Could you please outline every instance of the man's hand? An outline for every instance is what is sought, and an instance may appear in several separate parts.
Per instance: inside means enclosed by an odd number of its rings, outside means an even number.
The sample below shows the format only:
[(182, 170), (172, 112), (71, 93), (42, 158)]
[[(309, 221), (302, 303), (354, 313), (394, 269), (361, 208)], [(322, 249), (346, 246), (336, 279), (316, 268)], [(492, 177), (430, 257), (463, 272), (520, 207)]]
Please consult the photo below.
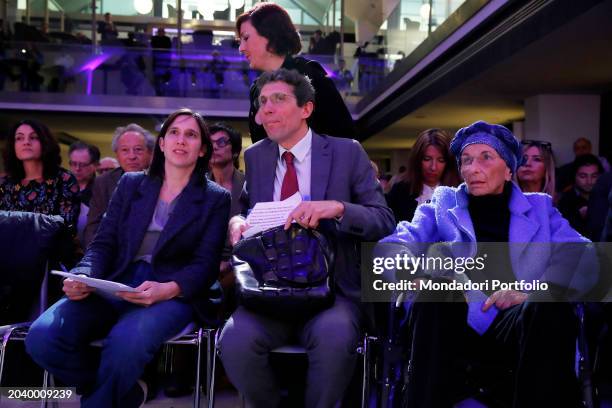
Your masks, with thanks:
[(84, 283), (73, 280), (73, 279), (68, 278), (63, 281), (63, 287), (62, 289), (66, 295), (68, 299), (76, 301), (84, 299), (92, 292), (95, 290), (95, 289), (88, 286)]
[(586, 219), (588, 210), (588, 206), (583, 206), (578, 210), (579, 214), (582, 219)]
[(243, 233), (250, 227), (244, 218), (240, 216), (235, 216), (230, 219), (228, 230), (229, 237), (230, 243), (233, 247), (241, 238)]
[(490, 307), (494, 305), (500, 310), (504, 310), (515, 305), (521, 304), (527, 299), (528, 295), (525, 293), (512, 290), (501, 290), (493, 293), (485, 302), (483, 306), (482, 311), (486, 312)]
[(333, 200), (327, 200), (325, 201), (304, 201), (290, 213), (286, 221), (285, 229), (288, 229), (294, 220), (302, 226), (306, 228), (315, 228), (319, 225), (319, 221), (323, 219), (331, 219), (343, 216), (344, 214), (344, 206), (341, 202)]
[(144, 306), (149, 306), (161, 301), (168, 300), (180, 295), (180, 289), (177, 283), (173, 281), (164, 283), (161, 283), (153, 281), (146, 281), (134, 289), (138, 290), (138, 292), (118, 292), (115, 294), (124, 300), (132, 303)]

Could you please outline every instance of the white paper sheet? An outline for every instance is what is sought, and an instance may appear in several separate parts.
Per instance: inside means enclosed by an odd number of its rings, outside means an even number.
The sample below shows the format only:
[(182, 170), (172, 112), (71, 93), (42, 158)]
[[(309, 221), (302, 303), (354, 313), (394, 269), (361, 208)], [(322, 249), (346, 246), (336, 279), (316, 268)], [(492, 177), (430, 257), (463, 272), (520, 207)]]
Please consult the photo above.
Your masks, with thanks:
[(105, 280), (100, 279), (92, 278), (82, 275), (77, 275), (67, 272), (52, 270), (51, 273), (57, 275), (72, 279), (86, 284), (89, 286), (113, 295), (117, 292), (121, 291), (130, 292), (139, 292), (134, 288), (121, 283)]
[(276, 227), (285, 223), (290, 213), (302, 202), (302, 197), (298, 191), (294, 195), (282, 201), (264, 202), (260, 202), (255, 205), (247, 217), (246, 220), (250, 227), (243, 233), (243, 237), (247, 238), (260, 232), (270, 228)]

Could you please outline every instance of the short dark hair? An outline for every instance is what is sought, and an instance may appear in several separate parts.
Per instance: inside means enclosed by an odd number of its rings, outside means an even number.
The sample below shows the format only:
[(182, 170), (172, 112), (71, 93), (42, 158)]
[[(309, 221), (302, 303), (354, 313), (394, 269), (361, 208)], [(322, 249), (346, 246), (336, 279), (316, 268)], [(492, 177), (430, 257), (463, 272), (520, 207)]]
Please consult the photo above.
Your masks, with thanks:
[(257, 90), (256, 94), (259, 95), (262, 89), (266, 84), (274, 82), (284, 82), (290, 85), (294, 88), (294, 95), (297, 101), (297, 105), (301, 107), (305, 105), (309, 101), (314, 103), (315, 99), (315, 91), (309, 78), (301, 74), (295, 70), (289, 70), (283, 68), (273, 71), (265, 72), (257, 79), (256, 84)]
[(152, 161), (148, 173), (152, 177), (163, 179), (165, 175), (165, 157), (159, 145), (159, 139), (164, 138), (169, 128), (176, 119), (180, 116), (189, 116), (195, 119), (200, 129), (200, 133), (202, 144), (206, 149), (204, 156), (198, 158), (195, 166), (194, 173), (199, 174), (203, 184), (206, 172), (207, 172), (210, 158), (212, 154), (212, 144), (210, 138), (210, 133), (207, 125), (204, 119), (199, 113), (187, 108), (182, 108), (171, 113), (163, 123), (155, 144)]
[(573, 144), (573, 149), (575, 149), (577, 144), (580, 142), (585, 142), (590, 146), (588, 147), (592, 147), (592, 144), (590, 140), (584, 137), (580, 137), (576, 139)]
[(87, 150), (90, 157), (91, 163), (98, 163), (100, 159), (100, 151), (98, 147), (81, 141), (76, 141), (70, 145), (69, 150), (69, 156), (75, 151), (80, 150)]
[(60, 169), (61, 161), (60, 148), (58, 143), (46, 125), (40, 122), (29, 119), (17, 122), (11, 129), (8, 135), (4, 152), (5, 169), (8, 176), (17, 181), (22, 180), (25, 176), (25, 172), (22, 161), (17, 158), (15, 150), (15, 135), (18, 128), (23, 125), (29, 125), (38, 135), (42, 150), (41, 153), (41, 160), (43, 164), (43, 176), (47, 179), (55, 177)]
[(298, 54), (302, 48), (300, 36), (289, 15), (283, 7), (273, 3), (259, 3), (248, 11), (240, 15), (236, 21), (236, 31), (239, 37), (241, 24), (249, 20), (259, 35), (265, 37), (268, 41), (268, 51), (281, 56), (286, 56)]
[(224, 132), (228, 135), (232, 149), (232, 155), (233, 159), (234, 167), (239, 168), (239, 161), (238, 159), (242, 149), (242, 137), (239, 131), (238, 131), (224, 122), (218, 122), (209, 127), (210, 135), (221, 131)]
[(576, 157), (573, 163), (573, 171), (574, 177), (578, 172), (579, 168), (584, 166), (593, 165), (597, 166), (599, 174), (604, 173), (604, 169), (599, 159), (595, 155), (591, 154), (587, 154)]

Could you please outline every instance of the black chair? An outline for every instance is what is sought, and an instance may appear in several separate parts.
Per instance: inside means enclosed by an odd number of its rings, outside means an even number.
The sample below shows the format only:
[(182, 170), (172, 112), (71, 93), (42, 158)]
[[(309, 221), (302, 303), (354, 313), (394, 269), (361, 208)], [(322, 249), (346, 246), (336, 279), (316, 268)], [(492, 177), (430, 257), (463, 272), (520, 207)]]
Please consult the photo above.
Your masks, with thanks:
[(0, 329), (0, 385), (2, 382), (7, 346), (11, 340), (23, 340), (31, 321), (42, 313), (47, 308), (47, 283), (49, 263), (57, 254), (58, 245), (66, 238), (63, 218), (59, 216), (52, 216), (35, 213), (0, 211), (0, 315), (2, 319)]
[[(216, 328), (203, 328), (194, 323), (190, 323), (179, 333), (169, 340), (164, 343), (164, 350), (170, 346), (181, 345), (190, 345), (196, 347), (197, 352), (196, 365), (196, 371), (194, 393), (193, 408), (200, 408), (202, 379), (201, 372), (202, 345), (205, 340), (206, 344), (205, 354), (206, 360), (206, 382), (205, 387), (206, 402), (205, 406), (212, 408), (212, 404), (214, 397), (214, 382), (215, 360), (214, 354), (216, 338)], [(102, 347), (103, 339), (90, 343), (95, 347)], [(47, 387), (49, 381), (47, 372), (45, 372), (43, 387)]]

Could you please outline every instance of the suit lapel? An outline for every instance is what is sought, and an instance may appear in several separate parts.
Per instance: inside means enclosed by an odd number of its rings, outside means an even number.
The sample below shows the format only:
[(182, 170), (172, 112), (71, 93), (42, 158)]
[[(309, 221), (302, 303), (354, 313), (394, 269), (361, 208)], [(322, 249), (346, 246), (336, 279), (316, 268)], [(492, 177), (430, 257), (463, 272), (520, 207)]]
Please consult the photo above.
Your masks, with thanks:
[(144, 238), (144, 236), (152, 218), (154, 212), (161, 187), (161, 181), (147, 176), (145, 176), (138, 187), (133, 200), (130, 206), (130, 215), (128, 221), (129, 227), (126, 232), (127, 236), (126, 245), (128, 245), (128, 252), (131, 260), (135, 256)]
[(175, 207), (171, 213), (154, 249), (153, 256), (168, 242), (173, 238), (187, 225), (193, 222), (195, 218), (201, 216), (201, 204), (204, 199), (207, 187), (198, 182), (198, 177), (195, 173), (179, 196)]
[(328, 140), (312, 131), (312, 143), (311, 166), (311, 198), (313, 201), (320, 200), (325, 200), (326, 196), (326, 192), (329, 180), (332, 158), (332, 153)]
[[(251, 206), (252, 208), (256, 202), (264, 201), (263, 202), (273, 201), (273, 194), (276, 169), (279, 154), (277, 144), (267, 139), (262, 152), (259, 162), (262, 170), (258, 180), (254, 182), (260, 186), (261, 197), (251, 197)], [(254, 172), (253, 174), (258, 174)]]

